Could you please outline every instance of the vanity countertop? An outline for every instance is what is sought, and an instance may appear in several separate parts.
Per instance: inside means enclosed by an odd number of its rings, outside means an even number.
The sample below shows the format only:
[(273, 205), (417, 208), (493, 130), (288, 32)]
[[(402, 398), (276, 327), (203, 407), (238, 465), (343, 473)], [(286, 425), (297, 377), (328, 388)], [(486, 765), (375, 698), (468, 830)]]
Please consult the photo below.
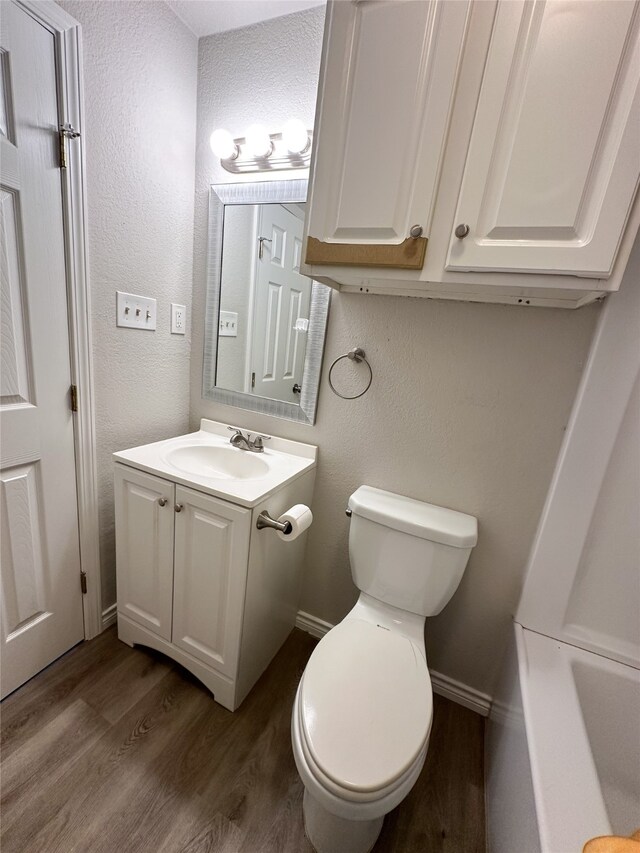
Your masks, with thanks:
[(280, 488), (316, 466), (317, 446), (274, 437), (265, 443), (265, 452), (257, 453), (233, 447), (230, 443), (229, 425), (202, 418), (199, 431), (113, 453), (115, 461), (249, 508), (253, 507)]

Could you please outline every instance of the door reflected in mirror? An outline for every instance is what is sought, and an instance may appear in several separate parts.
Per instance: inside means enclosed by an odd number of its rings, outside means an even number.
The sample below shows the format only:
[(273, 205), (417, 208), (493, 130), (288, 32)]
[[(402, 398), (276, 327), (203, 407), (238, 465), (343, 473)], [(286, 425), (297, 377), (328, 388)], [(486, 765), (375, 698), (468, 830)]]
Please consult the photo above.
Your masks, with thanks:
[(301, 272), (306, 190), (306, 181), (294, 180), (212, 186), (210, 200), (207, 317), (204, 363), (204, 396), (224, 403), (310, 423), (314, 421), (329, 301), (329, 288), (310, 279)]
[(226, 205), (224, 214), (219, 336), (216, 375), (216, 387), (298, 404), (303, 383), (304, 360), (309, 322), (312, 281), (300, 273), (304, 212), (303, 203), (253, 205)]

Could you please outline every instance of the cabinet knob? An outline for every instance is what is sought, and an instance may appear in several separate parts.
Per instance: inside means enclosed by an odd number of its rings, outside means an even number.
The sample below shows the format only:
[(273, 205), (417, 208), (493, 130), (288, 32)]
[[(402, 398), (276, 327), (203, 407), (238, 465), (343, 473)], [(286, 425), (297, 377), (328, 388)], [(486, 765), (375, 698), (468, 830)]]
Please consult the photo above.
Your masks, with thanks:
[(423, 232), (422, 226), (418, 225), (412, 225), (409, 232), (411, 238), (415, 239), (421, 237)]
[(177, 513), (181, 512), (183, 508), (184, 508), (182, 504), (176, 504), (174, 508), (176, 513)]
[(460, 223), (455, 229), (455, 236), (459, 239), (464, 239), (469, 233), (470, 229), (468, 224)]
[(168, 502), (166, 498), (162, 497), (161, 497), (159, 498), (158, 499), (158, 504), (162, 507), (164, 507), (167, 503)]

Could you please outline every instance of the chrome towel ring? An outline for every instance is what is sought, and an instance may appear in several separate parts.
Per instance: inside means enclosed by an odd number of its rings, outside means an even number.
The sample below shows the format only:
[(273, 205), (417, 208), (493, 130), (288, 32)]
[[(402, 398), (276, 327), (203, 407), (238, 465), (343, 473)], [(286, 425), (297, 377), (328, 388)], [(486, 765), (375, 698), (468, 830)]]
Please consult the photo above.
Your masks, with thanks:
[[(371, 385), (373, 377), (372, 368), (366, 358), (365, 352), (361, 347), (357, 347), (336, 358), (331, 365), (328, 372), (328, 382), (333, 393), (343, 399), (350, 400), (356, 399), (364, 395)], [(352, 360), (358, 363), (364, 362), (369, 371), (369, 379), (364, 390), (357, 394), (349, 396), (341, 394), (335, 387), (332, 380), (332, 372), (334, 368), (339, 362), (346, 358)]]

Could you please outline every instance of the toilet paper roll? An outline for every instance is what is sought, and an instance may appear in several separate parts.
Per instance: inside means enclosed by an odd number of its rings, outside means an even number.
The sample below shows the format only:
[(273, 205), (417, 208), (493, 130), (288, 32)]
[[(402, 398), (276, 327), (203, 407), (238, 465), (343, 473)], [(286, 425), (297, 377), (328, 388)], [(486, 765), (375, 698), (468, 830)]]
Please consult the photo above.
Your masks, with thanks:
[(291, 526), (291, 533), (284, 533), (277, 530), (277, 536), (284, 541), (293, 541), (305, 531), (309, 528), (313, 520), (313, 516), (310, 508), (303, 504), (299, 504), (293, 506), (286, 512), (279, 516), (278, 521), (283, 522), (289, 522)]

